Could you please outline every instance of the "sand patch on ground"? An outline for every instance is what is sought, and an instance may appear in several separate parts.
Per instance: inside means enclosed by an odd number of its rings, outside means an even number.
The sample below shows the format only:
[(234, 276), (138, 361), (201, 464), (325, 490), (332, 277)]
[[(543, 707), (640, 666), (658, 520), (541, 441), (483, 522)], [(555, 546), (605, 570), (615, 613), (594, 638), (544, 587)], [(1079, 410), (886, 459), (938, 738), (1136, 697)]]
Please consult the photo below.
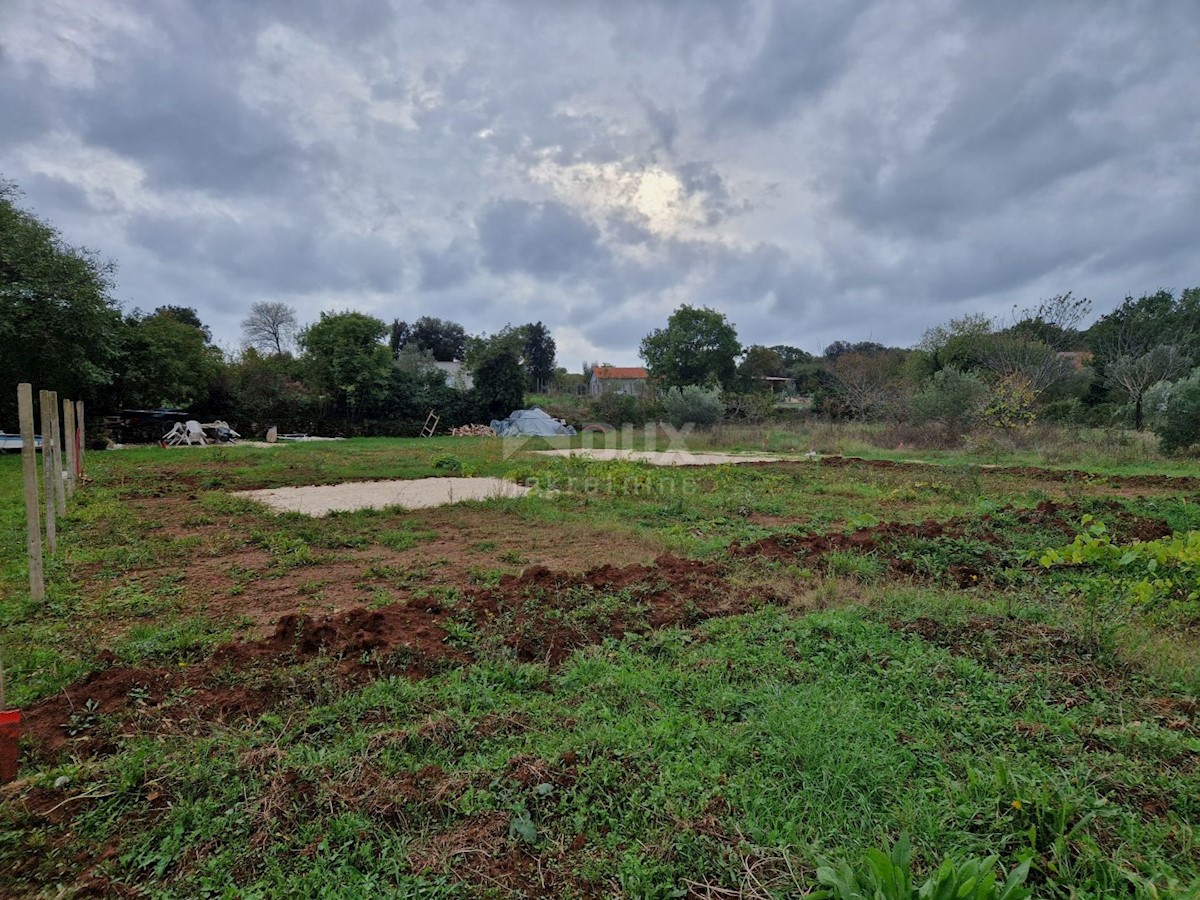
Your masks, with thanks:
[(530, 488), (496, 478), (426, 478), (424, 479), (354, 482), (331, 485), (291, 487), (234, 492), (235, 496), (257, 501), (283, 512), (299, 512), (314, 516), (323, 516), (334, 511), (351, 511), (369, 508), (380, 509), (393, 506), (415, 509), (429, 508), (470, 500), (482, 500), (524, 496)]
[(560, 449), (537, 451), (532, 451), (543, 455), (566, 456), (575, 455), (601, 461), (628, 459), (660, 466), (680, 466), (717, 465), (731, 463), (757, 463), (790, 461), (786, 458), (778, 456), (760, 456), (719, 453), (695, 453), (687, 451), (644, 451), (613, 449)]

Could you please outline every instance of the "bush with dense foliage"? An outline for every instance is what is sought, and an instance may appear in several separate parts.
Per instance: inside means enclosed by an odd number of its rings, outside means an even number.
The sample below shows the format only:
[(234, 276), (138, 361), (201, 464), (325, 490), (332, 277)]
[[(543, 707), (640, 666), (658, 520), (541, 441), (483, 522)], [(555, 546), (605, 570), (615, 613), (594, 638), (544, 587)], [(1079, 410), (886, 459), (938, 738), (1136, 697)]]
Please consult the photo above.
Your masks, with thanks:
[(725, 412), (718, 391), (690, 385), (681, 388), (675, 387), (669, 389), (663, 398), (662, 405), (665, 417), (674, 427), (681, 427), (689, 423), (701, 427), (708, 427), (717, 422)]
[(1150, 411), (1150, 427), (1158, 437), (1160, 449), (1165, 453), (1177, 453), (1185, 451), (1200, 442), (1200, 369), (1196, 369), (1189, 377), (1165, 386), (1152, 388), (1148, 393), (1146, 406)]
[(588, 421), (615, 426), (627, 424), (642, 425), (656, 421), (661, 417), (662, 409), (656, 401), (637, 396), (611, 393), (601, 395), (593, 401), (588, 412)]
[(912, 424), (941, 423), (954, 432), (963, 433), (968, 431), (978, 422), (987, 397), (987, 387), (976, 375), (948, 366), (936, 372), (922, 390), (915, 394), (911, 402)]

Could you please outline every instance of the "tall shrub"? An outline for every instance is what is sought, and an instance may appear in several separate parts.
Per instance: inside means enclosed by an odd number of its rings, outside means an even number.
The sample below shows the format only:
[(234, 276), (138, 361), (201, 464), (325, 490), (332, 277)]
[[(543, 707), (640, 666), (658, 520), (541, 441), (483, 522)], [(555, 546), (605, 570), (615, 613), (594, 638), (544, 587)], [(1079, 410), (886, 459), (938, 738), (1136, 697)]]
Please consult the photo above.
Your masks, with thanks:
[(682, 388), (675, 387), (668, 390), (662, 401), (663, 410), (667, 420), (676, 427), (691, 423), (701, 427), (707, 427), (717, 422), (725, 411), (717, 390), (708, 390), (695, 386), (686, 386)]

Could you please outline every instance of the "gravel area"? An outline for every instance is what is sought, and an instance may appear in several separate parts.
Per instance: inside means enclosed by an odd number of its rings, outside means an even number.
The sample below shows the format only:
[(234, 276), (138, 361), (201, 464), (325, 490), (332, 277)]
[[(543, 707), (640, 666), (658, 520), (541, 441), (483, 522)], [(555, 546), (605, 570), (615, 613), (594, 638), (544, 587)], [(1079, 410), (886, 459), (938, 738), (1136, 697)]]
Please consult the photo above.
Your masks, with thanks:
[(714, 465), (735, 463), (785, 462), (788, 458), (777, 456), (760, 456), (717, 453), (694, 453), (686, 451), (645, 451), (610, 449), (555, 449), (555, 450), (532, 451), (543, 455), (566, 456), (576, 455), (598, 460), (632, 459), (660, 466), (681, 466)]
[(291, 487), (235, 492), (236, 496), (261, 502), (279, 511), (303, 513), (314, 516), (324, 516), (331, 512), (397, 506), (412, 509), (435, 507), (464, 501), (524, 496), (531, 488), (496, 478), (447, 478), (351, 482), (333, 485)]

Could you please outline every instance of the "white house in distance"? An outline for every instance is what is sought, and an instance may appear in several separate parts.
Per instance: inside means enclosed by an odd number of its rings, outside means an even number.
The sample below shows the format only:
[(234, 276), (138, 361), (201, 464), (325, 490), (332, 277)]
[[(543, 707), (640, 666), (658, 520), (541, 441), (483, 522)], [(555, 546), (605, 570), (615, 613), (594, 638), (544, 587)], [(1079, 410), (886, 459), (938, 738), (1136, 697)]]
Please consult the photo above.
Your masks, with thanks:
[(589, 387), (590, 395), (613, 394), (640, 396), (646, 391), (648, 372), (644, 367), (595, 366), (592, 371)]
[(462, 361), (434, 361), (432, 365), (444, 374), (448, 386), (464, 391), (472, 389), (474, 385), (472, 372), (465, 368)]

